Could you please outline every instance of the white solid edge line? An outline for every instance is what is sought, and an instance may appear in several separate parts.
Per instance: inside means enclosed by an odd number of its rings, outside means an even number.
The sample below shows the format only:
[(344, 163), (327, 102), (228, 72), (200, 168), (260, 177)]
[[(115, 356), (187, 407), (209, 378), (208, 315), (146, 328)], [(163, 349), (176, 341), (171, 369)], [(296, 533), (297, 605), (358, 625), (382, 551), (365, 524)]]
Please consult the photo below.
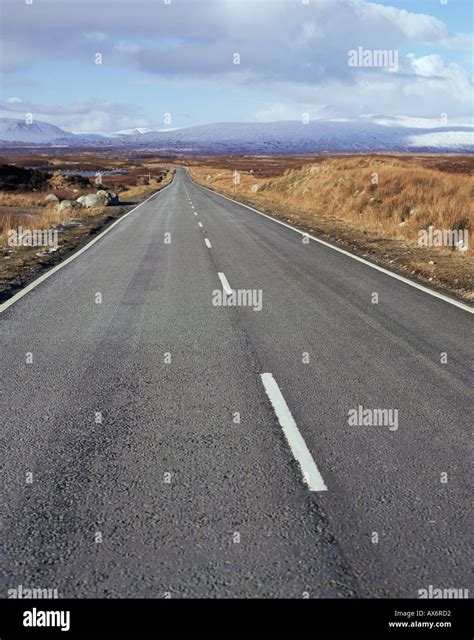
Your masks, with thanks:
[(205, 242), (206, 246), (210, 249), (212, 248), (212, 246), (209, 240), (207, 239), (209, 238), (205, 238)]
[(201, 222), (198, 222), (198, 226), (202, 228), (203, 226)]
[(222, 285), (224, 292), (228, 295), (232, 295), (233, 291), (231, 288), (229, 283), (224, 273), (220, 272), (219, 271), (218, 276), (222, 284)]
[(128, 212), (119, 218), (108, 227), (79, 250), (26, 286), (9, 299), (0, 305), (0, 313), (2, 313), (8, 308), (55, 273), (78, 257), (98, 241), (118, 224), (155, 196), (161, 194), (173, 184), (174, 180), (171, 183), (162, 189), (154, 193), (148, 198)]
[(277, 219), (250, 206), (242, 203), (216, 191), (214, 191), (197, 183), (190, 177), (194, 184), (199, 187), (228, 200), (248, 209), (296, 232), (311, 239), (316, 242), (354, 259), (380, 272), (385, 274), (421, 291), (446, 302), (472, 314), (474, 313), (474, 308), (443, 294), (410, 280), (407, 278), (364, 259), (343, 249), (296, 228), (289, 224)]
[(263, 385), (287, 440), (294, 457), (299, 464), (303, 475), (303, 480), (308, 487), (310, 491), (326, 491), (327, 488), (312, 456), (308, 449), (276, 381), (271, 373), (262, 373), (261, 377)]

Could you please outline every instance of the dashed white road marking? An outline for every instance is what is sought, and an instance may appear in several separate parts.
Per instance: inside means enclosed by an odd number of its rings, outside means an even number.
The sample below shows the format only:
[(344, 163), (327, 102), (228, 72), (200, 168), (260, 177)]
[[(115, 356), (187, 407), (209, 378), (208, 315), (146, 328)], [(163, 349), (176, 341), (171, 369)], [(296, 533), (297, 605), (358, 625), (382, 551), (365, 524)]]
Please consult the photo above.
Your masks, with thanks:
[(198, 226), (202, 228), (203, 226), (201, 222), (198, 222)]
[(197, 212), (194, 211), (194, 215), (197, 216), (198, 215)]
[(227, 295), (231, 295), (233, 292), (227, 279), (224, 273), (220, 272), (219, 271), (218, 275), (222, 285), (224, 291)]
[(266, 393), (269, 398), (274, 410), (294, 457), (299, 464), (303, 474), (304, 481), (307, 485), (310, 491), (326, 491), (327, 488), (314, 460), (309, 451), (283, 396), (276, 381), (271, 373), (262, 373), (261, 377)]
[(211, 249), (212, 247), (212, 246), (209, 240), (207, 239), (209, 238), (205, 238), (205, 243), (207, 247), (207, 248)]

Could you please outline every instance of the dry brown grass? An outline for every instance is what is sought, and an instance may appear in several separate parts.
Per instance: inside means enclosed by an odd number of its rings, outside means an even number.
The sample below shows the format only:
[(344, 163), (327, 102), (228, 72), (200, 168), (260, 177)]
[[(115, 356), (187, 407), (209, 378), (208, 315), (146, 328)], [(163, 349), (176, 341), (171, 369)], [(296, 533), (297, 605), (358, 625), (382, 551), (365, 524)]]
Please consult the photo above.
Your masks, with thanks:
[[(45, 199), (48, 194), (53, 192), (62, 199), (69, 199), (74, 200), (81, 195), (95, 192), (97, 187), (84, 190), (60, 189), (49, 189), (44, 192), (27, 193), (23, 192), (0, 192), (0, 247), (6, 247), (8, 230), (20, 227), (26, 230), (50, 229), (59, 225), (63, 225), (79, 219), (83, 221), (95, 217), (99, 213), (108, 211), (107, 207), (91, 209), (76, 208), (58, 211), (56, 202), (46, 203)], [(145, 198), (153, 191), (168, 184), (171, 180), (172, 175), (170, 172), (162, 182), (152, 178), (147, 185), (132, 185), (125, 189), (120, 189), (120, 201), (125, 202), (134, 202)]]
[[(41, 274), (66, 258), (90, 240), (91, 236), (95, 235), (154, 192), (167, 185), (172, 180), (172, 171), (167, 171), (162, 165), (162, 171), (150, 180), (140, 171), (137, 175), (125, 177), (126, 181), (125, 185), (105, 183), (105, 188), (120, 192), (120, 205), (88, 209), (82, 208), (66, 209), (58, 212), (57, 203), (46, 204), (44, 200), (47, 194), (53, 192), (62, 198), (75, 199), (80, 196), (98, 190), (95, 185), (84, 189), (52, 188), (44, 192), (22, 193), (0, 193), (0, 292), (1, 303)], [(8, 230), (18, 229), (19, 225), (25, 230), (50, 230), (62, 224), (59, 230), (59, 247), (53, 251), (44, 251), (35, 246), (8, 246)]]
[(161, 181), (151, 178), (148, 183), (148, 185), (142, 185), (130, 186), (124, 190), (120, 190), (120, 198), (125, 201), (131, 199), (135, 198), (140, 197), (148, 191), (154, 191), (159, 188), (163, 188), (168, 185), (171, 181), (172, 177), (172, 172), (169, 172), (165, 179)]
[[(256, 172), (240, 172), (240, 184), (234, 187), (232, 170), (227, 168), (211, 172), (208, 167), (193, 167), (192, 171), (200, 182), (218, 190), (252, 197), (257, 201), (277, 204), (301, 212), (300, 218), (305, 222), (311, 222), (311, 218), (324, 217), (336, 217), (386, 238), (399, 238), (410, 243), (417, 244), (419, 231), (431, 225), (439, 229), (473, 229), (474, 180), (469, 174), (442, 172), (421, 164), (407, 163), (402, 159), (353, 157), (349, 158), (333, 158), (287, 171), (282, 175), (270, 178), (256, 178)], [(467, 254), (473, 255), (473, 248), (471, 243)]]
[(10, 194), (0, 193), (0, 229), (0, 247), (7, 247), (7, 240), (8, 230), (20, 227), (26, 230), (50, 229), (68, 223), (77, 218), (86, 218), (97, 215), (98, 209), (73, 209), (58, 211), (56, 203), (44, 203), (47, 192), (40, 194)]
[[(197, 182), (279, 218), (286, 220), (326, 240), (393, 270), (450, 293), (465, 301), (474, 302), (474, 250), (470, 236), (468, 251), (459, 251), (449, 247), (419, 247), (419, 231), (431, 225), (440, 230), (473, 229), (472, 205), (474, 193), (472, 174), (474, 157), (406, 156), (347, 156), (319, 157), (304, 158), (298, 167), (293, 157), (285, 169), (286, 158), (243, 158), (209, 159), (200, 163), (195, 159), (189, 163), (191, 175)], [(233, 185), (234, 169), (240, 174), (240, 184)]]

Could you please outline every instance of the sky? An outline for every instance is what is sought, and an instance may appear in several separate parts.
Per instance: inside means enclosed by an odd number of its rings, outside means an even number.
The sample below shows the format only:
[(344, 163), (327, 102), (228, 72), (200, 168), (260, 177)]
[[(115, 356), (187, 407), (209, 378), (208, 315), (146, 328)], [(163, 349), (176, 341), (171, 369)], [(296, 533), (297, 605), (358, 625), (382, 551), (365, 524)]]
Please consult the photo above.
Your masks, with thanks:
[[(77, 133), (108, 133), (134, 127), (161, 129), (192, 126), (214, 122), (249, 122), (330, 118), (349, 118), (377, 114), (436, 119), (459, 123), (473, 121), (473, 2), (463, 0), (267, 0), (0, 0), (1, 12), (1, 67), (0, 116), (25, 119), (26, 114)], [(396, 53), (398, 65), (353, 66), (349, 64), (349, 52), (360, 48), (369, 54), (375, 50)]]

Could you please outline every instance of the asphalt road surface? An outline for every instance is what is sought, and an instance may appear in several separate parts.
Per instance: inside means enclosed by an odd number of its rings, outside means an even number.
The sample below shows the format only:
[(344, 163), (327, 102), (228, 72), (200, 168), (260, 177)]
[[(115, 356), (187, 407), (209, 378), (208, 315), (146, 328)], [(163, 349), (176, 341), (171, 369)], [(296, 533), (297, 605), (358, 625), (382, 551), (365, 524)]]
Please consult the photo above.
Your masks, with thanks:
[[(192, 183), (180, 169), (172, 185), (138, 208), (82, 254), (4, 311), (1, 318), (3, 422), (1, 442), (3, 488), (2, 527), (2, 598), (12, 587), (57, 589), (60, 597), (416, 597), (423, 588), (472, 588), (468, 560), (470, 512), (469, 446), (472, 315), (316, 242), (304, 242), (300, 234)], [(221, 295), (229, 286), (234, 296)]]

